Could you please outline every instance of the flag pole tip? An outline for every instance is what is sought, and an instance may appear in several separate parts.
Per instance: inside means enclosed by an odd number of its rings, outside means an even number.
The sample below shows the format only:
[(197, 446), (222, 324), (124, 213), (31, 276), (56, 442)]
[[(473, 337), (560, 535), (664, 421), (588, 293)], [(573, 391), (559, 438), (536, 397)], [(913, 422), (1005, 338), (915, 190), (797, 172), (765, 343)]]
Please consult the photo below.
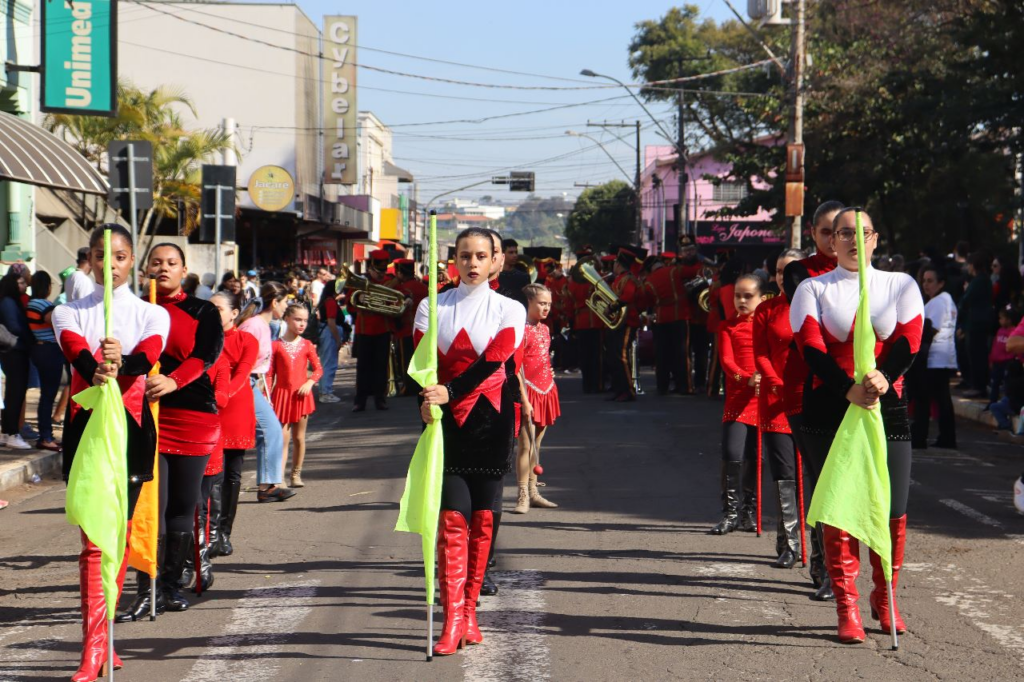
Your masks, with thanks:
[(433, 656), (431, 655), (427, 655), (426, 658), (426, 662), (428, 662), (429, 663), (433, 661)]
[(435, 209), (431, 209), (429, 215), (434, 216), (438, 215)]

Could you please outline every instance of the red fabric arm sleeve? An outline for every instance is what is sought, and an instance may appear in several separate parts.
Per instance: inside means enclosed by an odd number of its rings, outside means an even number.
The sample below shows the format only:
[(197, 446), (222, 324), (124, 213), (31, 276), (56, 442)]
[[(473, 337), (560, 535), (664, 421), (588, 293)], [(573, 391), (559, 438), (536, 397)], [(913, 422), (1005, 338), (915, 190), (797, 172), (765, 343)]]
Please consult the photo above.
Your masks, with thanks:
[(726, 326), (719, 333), (719, 351), (720, 363), (722, 367), (728, 374), (730, 378), (739, 375), (745, 380), (749, 378), (735, 360), (732, 339), (730, 332), (730, 328)]
[(228, 390), (229, 398), (233, 397), (243, 388), (248, 389), (250, 380), (251, 371), (258, 354), (258, 344), (255, 338), (247, 334), (241, 338), (243, 338), (241, 355), (235, 367), (230, 379), (230, 384)]
[(770, 331), (769, 324), (769, 306), (762, 305), (757, 308), (754, 314), (753, 327), (753, 342), (755, 365), (758, 371), (762, 376), (762, 380), (768, 386), (781, 386), (783, 382), (776, 372), (771, 362), (769, 338)]
[(313, 368), (312, 374), (310, 377), (314, 382), (318, 382), (323, 377), (323, 369), (318, 357), (315, 347), (307, 341), (306, 345), (308, 362)]

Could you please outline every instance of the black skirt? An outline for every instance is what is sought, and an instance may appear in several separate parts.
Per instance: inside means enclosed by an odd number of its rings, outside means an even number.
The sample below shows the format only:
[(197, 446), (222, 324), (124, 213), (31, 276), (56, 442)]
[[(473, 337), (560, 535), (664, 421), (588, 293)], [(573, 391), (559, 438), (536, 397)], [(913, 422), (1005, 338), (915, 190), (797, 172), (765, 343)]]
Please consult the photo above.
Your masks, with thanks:
[(450, 409), (450, 404), (441, 407), (443, 414), (441, 421), (444, 439), (444, 474), (503, 476), (510, 470), (512, 461), (512, 450), (515, 426), (514, 402), (510, 382), (506, 381), (501, 393), (501, 410), (497, 412), (485, 397), (480, 396), (461, 427), (457, 425)]

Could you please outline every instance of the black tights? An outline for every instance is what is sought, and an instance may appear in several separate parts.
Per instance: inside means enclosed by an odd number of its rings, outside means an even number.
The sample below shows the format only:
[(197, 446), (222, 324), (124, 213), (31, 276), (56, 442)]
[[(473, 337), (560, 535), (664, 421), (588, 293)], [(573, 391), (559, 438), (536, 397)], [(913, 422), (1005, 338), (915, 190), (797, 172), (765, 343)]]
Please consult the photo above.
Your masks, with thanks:
[(205, 470), (210, 455), (199, 456), (179, 455), (160, 453), (160, 493), (161, 519), (163, 523), (161, 533), (182, 532), (192, 532), (194, 527), (194, 514), (201, 495)]
[(722, 447), (722, 457), (724, 462), (756, 462), (757, 456), (757, 431), (756, 427), (738, 422), (724, 422), (723, 426)]
[[(891, 498), (890, 519), (902, 518), (907, 512), (909, 496), (912, 450), (910, 441), (895, 441), (889, 440), (887, 444), (887, 466), (890, 478)], [(824, 464), (833, 440), (831, 436), (804, 434), (803, 440), (806, 444), (808, 459)]]
[(462, 514), (468, 523), (474, 511), (489, 510), (496, 512), (500, 512), (503, 478), (484, 475), (467, 475), (445, 474), (443, 478), (441, 502), (441, 509), (458, 511)]
[(225, 484), (234, 483), (240, 483), (243, 468), (243, 464), (245, 449), (224, 449), (224, 476)]
[(791, 481), (796, 480), (796, 452), (793, 438), (791, 434), (772, 432), (762, 432), (762, 447), (770, 467), (773, 480), (777, 482), (782, 481)]

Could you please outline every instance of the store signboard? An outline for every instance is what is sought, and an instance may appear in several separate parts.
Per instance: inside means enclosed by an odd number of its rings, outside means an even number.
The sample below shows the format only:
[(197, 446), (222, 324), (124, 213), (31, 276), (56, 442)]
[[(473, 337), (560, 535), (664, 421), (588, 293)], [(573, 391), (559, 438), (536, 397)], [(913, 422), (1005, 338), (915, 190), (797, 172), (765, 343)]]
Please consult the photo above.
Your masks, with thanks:
[(295, 185), (291, 174), (285, 169), (278, 166), (269, 165), (258, 168), (250, 177), (247, 187), (250, 199), (255, 206), (261, 210), (269, 212), (281, 211), (291, 204), (295, 197)]
[(356, 76), (357, 16), (324, 16), (324, 79), (322, 84), (324, 108), (324, 183), (352, 185), (358, 182), (356, 156), (357, 110)]
[(782, 245), (785, 241), (784, 235), (775, 229), (771, 223), (760, 221), (744, 221), (711, 220), (695, 222), (696, 241), (699, 246), (747, 246)]
[(114, 116), (117, 109), (117, 0), (45, 0), (41, 4), (42, 9), (41, 70), (42, 112), (51, 113)]

